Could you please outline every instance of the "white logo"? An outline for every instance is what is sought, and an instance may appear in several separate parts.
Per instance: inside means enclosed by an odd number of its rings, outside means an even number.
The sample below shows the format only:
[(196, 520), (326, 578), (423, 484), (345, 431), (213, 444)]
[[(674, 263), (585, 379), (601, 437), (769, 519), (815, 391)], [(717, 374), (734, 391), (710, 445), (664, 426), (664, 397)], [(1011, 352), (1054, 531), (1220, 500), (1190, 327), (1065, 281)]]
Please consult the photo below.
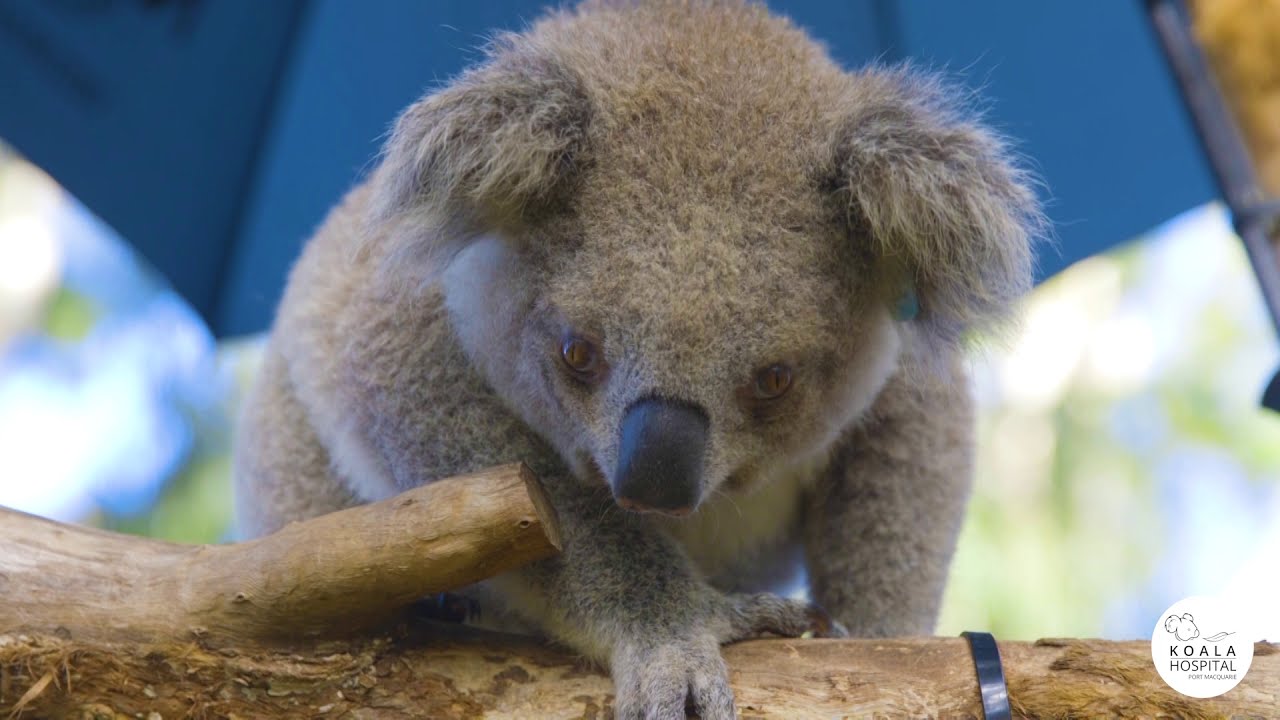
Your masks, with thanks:
[(1164, 612), (1157, 622), (1152, 635), (1152, 657), (1158, 673), (1171, 688), (1187, 696), (1198, 698), (1216, 697), (1232, 689), (1241, 681), (1251, 665), (1253, 654), (1252, 636), (1243, 625), (1243, 618), (1219, 598), (1196, 596), (1179, 601)]

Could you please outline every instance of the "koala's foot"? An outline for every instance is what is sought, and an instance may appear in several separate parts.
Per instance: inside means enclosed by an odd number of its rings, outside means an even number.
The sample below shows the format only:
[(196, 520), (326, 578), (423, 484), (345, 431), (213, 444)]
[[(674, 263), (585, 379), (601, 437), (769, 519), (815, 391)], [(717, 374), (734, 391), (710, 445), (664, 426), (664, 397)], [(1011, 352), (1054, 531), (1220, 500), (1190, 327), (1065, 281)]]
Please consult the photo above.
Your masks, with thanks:
[(812, 636), (830, 638), (848, 637), (848, 633), (842, 624), (832, 619), (825, 610), (818, 606), (801, 601), (784, 598), (770, 593), (736, 594), (727, 597), (731, 607), (730, 618), (733, 629), (732, 641), (747, 639), (767, 633), (787, 637)]

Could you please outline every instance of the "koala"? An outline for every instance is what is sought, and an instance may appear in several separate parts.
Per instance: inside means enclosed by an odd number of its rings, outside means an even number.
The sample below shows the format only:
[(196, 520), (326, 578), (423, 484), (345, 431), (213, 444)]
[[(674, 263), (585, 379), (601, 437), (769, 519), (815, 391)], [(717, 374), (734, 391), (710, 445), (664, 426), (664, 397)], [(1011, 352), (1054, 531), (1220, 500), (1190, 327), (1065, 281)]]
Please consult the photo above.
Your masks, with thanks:
[[(248, 536), (454, 475), (521, 460), (541, 477), (562, 522), (563, 553), (468, 589), (487, 622), (540, 634), (602, 663), (613, 675), (620, 718), (734, 717), (734, 704), (720, 645), (762, 633), (889, 636), (931, 633), (973, 474), (974, 419), (965, 359), (973, 340), (999, 332), (1030, 283), (1034, 242), (1043, 227), (1033, 182), (1007, 144), (968, 109), (968, 98), (926, 72), (894, 66), (845, 71), (793, 23), (749, 2), (646, 2), (595, 2), (546, 14), (522, 32), (493, 37), (481, 62), (402, 112), (372, 172), (331, 211), (294, 266), (238, 429), (235, 460), (238, 522)], [(776, 594), (803, 581), (808, 601)]]

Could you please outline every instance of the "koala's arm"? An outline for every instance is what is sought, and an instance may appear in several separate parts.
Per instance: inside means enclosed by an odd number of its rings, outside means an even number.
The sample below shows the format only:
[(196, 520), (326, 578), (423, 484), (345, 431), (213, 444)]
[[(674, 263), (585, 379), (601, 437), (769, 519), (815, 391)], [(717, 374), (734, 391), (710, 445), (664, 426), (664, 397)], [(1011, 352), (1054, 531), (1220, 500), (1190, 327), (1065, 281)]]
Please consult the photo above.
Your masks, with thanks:
[(879, 396), (865, 421), (843, 440), (809, 502), (805, 527), (805, 544), (813, 599), (857, 636), (893, 636), (931, 634), (937, 616), (948, 568), (960, 528), (973, 472), (973, 406), (967, 374), (957, 361), (946, 370), (911, 373), (899, 370)]
[(678, 545), (639, 515), (621, 511), (606, 487), (589, 487), (571, 478), (552, 478), (546, 485), (560, 517), (563, 546), (561, 555), (500, 577), (490, 582), (510, 609), (539, 625), (548, 635), (611, 666), (617, 693), (617, 717), (683, 717), (688, 699), (705, 718), (734, 718), (733, 699), (719, 645), (766, 632), (795, 636), (811, 630), (823, 635), (836, 633), (822, 615), (807, 604), (770, 595), (725, 594), (708, 585)]

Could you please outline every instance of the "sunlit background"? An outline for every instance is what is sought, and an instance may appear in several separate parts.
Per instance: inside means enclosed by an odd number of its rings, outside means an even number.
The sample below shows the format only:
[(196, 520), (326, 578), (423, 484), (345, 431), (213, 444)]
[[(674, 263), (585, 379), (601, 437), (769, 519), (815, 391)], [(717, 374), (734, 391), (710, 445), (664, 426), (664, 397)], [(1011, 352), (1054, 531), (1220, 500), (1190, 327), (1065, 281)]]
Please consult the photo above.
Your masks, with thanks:
[[(1070, 635), (1125, 639), (1147, 637), (1163, 609), (1191, 594), (1226, 594), (1250, 612), (1257, 637), (1280, 638), (1275, 602), (1280, 589), (1280, 418), (1260, 409), (1257, 401), (1280, 356), (1245, 257), (1221, 207), (1207, 206), (1188, 212), (1111, 253), (1080, 262), (1038, 288), (1027, 304), (1023, 329), (1008, 345), (973, 360), (982, 415), (977, 486), (954, 565), (939, 633), (984, 628), (1007, 640)], [(227, 539), (231, 522), (230, 430), (239, 400), (256, 367), (259, 338), (217, 343), (195, 313), (137, 260), (130, 247), (43, 174), (0, 145), (0, 504), (48, 517), (185, 542), (217, 542)]]

